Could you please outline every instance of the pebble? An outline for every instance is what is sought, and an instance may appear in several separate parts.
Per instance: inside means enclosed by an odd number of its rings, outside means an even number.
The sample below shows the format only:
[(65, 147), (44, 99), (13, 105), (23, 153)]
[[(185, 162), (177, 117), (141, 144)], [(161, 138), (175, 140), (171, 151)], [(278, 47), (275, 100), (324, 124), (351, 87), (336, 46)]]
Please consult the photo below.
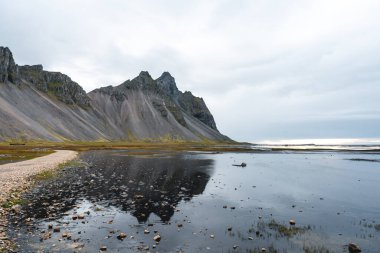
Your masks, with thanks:
[(124, 240), (127, 236), (128, 235), (124, 233), (120, 233), (117, 237), (117, 239), (122, 240)]
[(361, 250), (358, 245), (357, 245), (353, 243), (349, 243), (348, 246), (349, 253), (360, 253), (361, 251)]
[(159, 242), (161, 240), (161, 236), (159, 234), (153, 237), (153, 239), (154, 241)]

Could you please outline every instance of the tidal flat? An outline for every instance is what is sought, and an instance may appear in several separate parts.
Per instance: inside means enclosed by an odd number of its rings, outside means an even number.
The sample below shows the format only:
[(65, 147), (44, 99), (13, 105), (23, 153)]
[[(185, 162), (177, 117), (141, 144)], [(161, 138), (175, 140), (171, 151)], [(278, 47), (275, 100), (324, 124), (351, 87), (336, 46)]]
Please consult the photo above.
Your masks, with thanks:
[[(380, 159), (380, 155), (357, 152), (280, 152), (245, 153), (188, 152), (129, 150), (97, 150), (82, 152), (79, 157), (80, 163), (72, 164), (60, 170), (56, 177), (40, 182), (32, 189), (24, 194), (21, 209), (11, 212), (9, 219), (8, 236), (16, 242), (18, 252), (242, 252), (296, 252), (349, 252), (348, 243), (355, 243), (366, 253), (380, 252), (380, 171), (379, 163), (371, 161)], [(246, 162), (246, 167), (232, 166)]]

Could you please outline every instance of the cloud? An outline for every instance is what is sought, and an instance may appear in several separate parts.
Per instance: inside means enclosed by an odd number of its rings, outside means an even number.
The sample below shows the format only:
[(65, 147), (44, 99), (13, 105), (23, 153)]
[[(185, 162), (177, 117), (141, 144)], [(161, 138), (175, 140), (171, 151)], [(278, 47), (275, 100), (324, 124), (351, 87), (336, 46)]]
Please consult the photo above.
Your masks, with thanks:
[[(301, 133), (305, 139), (319, 136), (355, 138), (359, 136), (379, 137), (380, 85), (380, 27), (380, 2), (368, 0), (314, 1), (295, 0), (275, 1), (261, 0), (247, 1), (172, 1), (168, 0), (150, 1), (102, 1), (98, 0), (74, 1), (42, 1), (0, 0), (2, 10), (0, 32), (1, 43), (11, 48), (18, 64), (33, 64), (42, 63), (46, 69), (64, 72), (70, 76), (88, 91), (103, 85), (116, 85), (135, 76), (142, 70), (147, 70), (156, 78), (164, 71), (170, 71), (175, 78), (180, 89), (193, 91), (196, 95), (204, 97), (215, 116), (219, 130), (237, 140), (258, 140), (276, 138), (297, 138)], [(366, 128), (359, 127), (364, 120)], [(338, 132), (344, 125), (347, 130)]]

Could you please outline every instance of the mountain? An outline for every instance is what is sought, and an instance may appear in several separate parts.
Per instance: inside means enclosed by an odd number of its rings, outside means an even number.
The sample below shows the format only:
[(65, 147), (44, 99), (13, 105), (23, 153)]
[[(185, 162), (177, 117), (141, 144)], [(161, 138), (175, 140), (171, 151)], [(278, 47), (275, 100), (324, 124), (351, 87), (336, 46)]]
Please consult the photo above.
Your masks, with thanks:
[(108, 86), (86, 93), (81, 86), (66, 75), (58, 72), (45, 71), (42, 65), (24, 66), (18, 66), (15, 62), (11, 51), (5, 47), (0, 47), (0, 141), (15, 140), (82, 141), (120, 141), (149, 140), (162, 141), (176, 139), (195, 141), (209, 140), (222, 141), (231, 141), (219, 132), (214, 120), (203, 99), (195, 96), (190, 92), (181, 92), (177, 87), (175, 80), (168, 72), (164, 72), (158, 79), (153, 79), (148, 72), (143, 71), (134, 79), (128, 80), (117, 86)]

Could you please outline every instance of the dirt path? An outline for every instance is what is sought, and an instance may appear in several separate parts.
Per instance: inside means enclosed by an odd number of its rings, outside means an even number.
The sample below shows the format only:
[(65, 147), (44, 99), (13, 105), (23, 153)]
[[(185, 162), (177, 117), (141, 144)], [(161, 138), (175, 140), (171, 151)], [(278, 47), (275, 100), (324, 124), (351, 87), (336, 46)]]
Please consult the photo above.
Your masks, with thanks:
[(9, 195), (12, 189), (22, 188), (27, 183), (27, 179), (31, 176), (47, 170), (55, 169), (59, 164), (64, 163), (73, 159), (77, 156), (77, 152), (68, 150), (58, 150), (54, 153), (46, 156), (40, 157), (33, 159), (20, 162), (0, 165), (0, 202), (3, 202)]

